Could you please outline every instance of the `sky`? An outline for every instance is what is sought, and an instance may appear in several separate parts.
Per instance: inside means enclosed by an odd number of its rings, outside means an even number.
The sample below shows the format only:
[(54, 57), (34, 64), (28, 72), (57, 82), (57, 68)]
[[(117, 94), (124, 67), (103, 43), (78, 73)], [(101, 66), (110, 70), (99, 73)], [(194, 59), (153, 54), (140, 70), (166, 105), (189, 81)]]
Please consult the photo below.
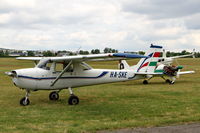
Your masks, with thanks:
[(120, 51), (134, 51), (147, 50), (151, 43), (161, 45), (166, 49), (172, 51), (180, 51), (185, 50), (192, 51), (195, 47), (196, 51), (200, 51), (200, 0), (72, 0), (0, 0), (0, 48), (7, 48), (27, 50), (69, 50), (76, 51), (81, 47), (82, 50), (98, 49), (102, 50), (106, 47), (117, 49)]

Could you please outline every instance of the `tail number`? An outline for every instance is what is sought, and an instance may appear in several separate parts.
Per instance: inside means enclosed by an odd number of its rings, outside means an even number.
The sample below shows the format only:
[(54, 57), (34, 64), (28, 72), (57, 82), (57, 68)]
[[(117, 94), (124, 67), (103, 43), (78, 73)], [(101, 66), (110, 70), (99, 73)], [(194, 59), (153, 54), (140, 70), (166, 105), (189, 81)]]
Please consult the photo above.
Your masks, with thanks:
[(110, 72), (110, 78), (127, 78), (127, 72)]

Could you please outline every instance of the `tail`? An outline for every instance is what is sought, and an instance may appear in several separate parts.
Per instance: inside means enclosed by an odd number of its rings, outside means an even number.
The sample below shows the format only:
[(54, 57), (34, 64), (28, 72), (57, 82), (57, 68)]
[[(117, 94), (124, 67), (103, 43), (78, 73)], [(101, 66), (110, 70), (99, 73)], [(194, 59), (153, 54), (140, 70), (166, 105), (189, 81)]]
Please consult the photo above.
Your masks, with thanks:
[(163, 51), (162, 46), (159, 46), (151, 44), (150, 49), (150, 50), (145, 53), (145, 56), (147, 56), (150, 58), (142, 58), (134, 68), (136, 71), (137, 72), (150, 73), (154, 72), (156, 68)]

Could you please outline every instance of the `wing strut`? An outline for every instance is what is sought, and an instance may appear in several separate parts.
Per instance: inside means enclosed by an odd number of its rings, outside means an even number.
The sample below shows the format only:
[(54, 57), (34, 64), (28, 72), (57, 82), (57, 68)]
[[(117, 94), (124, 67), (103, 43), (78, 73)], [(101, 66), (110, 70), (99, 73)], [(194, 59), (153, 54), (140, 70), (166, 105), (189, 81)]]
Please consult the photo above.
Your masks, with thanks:
[(55, 86), (54, 85), (58, 80), (64, 73), (65, 71), (66, 73), (66, 71), (72, 63), (72, 59), (69, 63), (64, 69), (56, 78), (52, 83), (51, 86)]

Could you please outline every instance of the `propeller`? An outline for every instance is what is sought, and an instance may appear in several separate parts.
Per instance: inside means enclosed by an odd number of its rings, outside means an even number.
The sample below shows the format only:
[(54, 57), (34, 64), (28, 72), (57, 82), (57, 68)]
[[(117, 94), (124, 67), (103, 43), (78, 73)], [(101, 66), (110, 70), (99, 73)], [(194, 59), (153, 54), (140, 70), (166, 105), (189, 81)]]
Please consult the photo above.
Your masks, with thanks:
[(16, 71), (12, 71), (10, 72), (5, 72), (5, 74), (11, 77), (17, 77), (17, 75)]

